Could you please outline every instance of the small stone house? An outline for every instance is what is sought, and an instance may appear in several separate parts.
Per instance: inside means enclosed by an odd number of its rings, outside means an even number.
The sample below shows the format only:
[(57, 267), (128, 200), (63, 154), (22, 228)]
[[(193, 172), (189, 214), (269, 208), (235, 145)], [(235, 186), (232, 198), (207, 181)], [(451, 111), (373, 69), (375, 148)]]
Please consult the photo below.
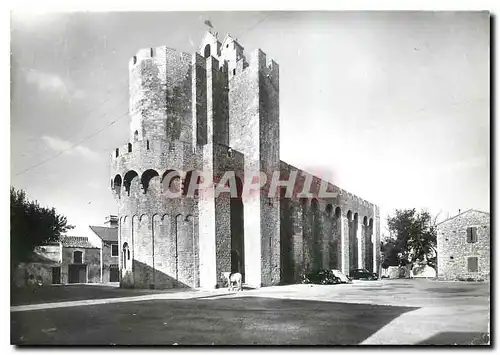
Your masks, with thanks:
[(32, 278), (43, 285), (81, 283), (99, 283), (101, 270), (100, 259), (100, 249), (91, 244), (86, 237), (64, 236), (59, 242), (37, 247), (34, 250), (30, 261), (20, 264), (15, 272), (15, 282), (17, 286), (24, 286), (28, 284), (28, 280)]
[(111, 215), (105, 219), (105, 226), (88, 226), (99, 239), (101, 246), (101, 264), (102, 276), (101, 281), (102, 283), (115, 282), (119, 282), (119, 259), (118, 236), (118, 220), (117, 216)]
[(437, 225), (437, 237), (438, 259), (437, 263), (438, 271), (438, 278), (444, 280), (484, 280), (489, 279), (490, 275), (490, 214), (482, 211), (470, 209), (446, 220)]
[(61, 283), (65, 284), (70, 283), (99, 283), (101, 274), (100, 269), (100, 249), (90, 243), (86, 237), (77, 237), (69, 236), (61, 239), (62, 249), (61, 278)]
[(57, 243), (51, 243), (47, 245), (36, 247), (27, 262), (20, 263), (14, 273), (14, 279), (16, 286), (21, 287), (27, 285), (30, 278), (45, 285), (49, 285), (54, 283), (53, 280), (60, 284), (60, 272), (59, 272), (58, 276), (52, 271), (55, 269), (60, 271), (61, 262), (61, 244), (56, 242)]

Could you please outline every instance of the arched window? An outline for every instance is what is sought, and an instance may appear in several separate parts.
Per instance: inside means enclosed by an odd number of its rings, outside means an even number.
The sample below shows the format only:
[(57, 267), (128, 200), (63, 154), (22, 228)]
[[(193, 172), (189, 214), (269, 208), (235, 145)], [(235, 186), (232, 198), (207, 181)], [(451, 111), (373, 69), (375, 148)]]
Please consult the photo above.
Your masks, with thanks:
[(148, 189), (150, 182), (151, 179), (157, 176), (159, 176), (159, 173), (156, 171), (152, 169), (148, 169), (142, 174), (141, 178), (141, 182), (143, 189), (144, 193), (146, 193)]
[(129, 259), (130, 261), (130, 254), (129, 247), (127, 242), (126, 241), (123, 245), (122, 254), (122, 268), (127, 270), (130, 264)]
[(205, 58), (209, 58), (211, 55), (211, 51), (210, 44), (207, 44), (205, 47), (204, 52), (204, 56)]
[(137, 129), (134, 133), (134, 141), (138, 141), (138, 132)]
[(113, 188), (115, 192), (119, 196), (122, 184), (122, 179), (120, 175), (118, 174), (117, 174), (114, 179), (113, 182)]
[(341, 209), (340, 207), (336, 207), (335, 212), (335, 216), (336, 218), (340, 218), (341, 216)]
[(132, 144), (130, 143), (128, 143), (128, 152), (132, 152)]
[(115, 155), (117, 158), (119, 155), (119, 148), (116, 148)]
[(150, 144), (148, 139), (146, 143), (147, 143), (147, 150), (151, 149), (150, 148)]
[(318, 200), (315, 198), (313, 198), (311, 202), (311, 207), (313, 211), (317, 211), (318, 207)]
[(127, 172), (124, 177), (123, 184), (129, 196), (130, 196), (130, 192), (131, 186), (133, 179), (137, 177), (139, 175), (133, 170), (131, 170)]
[(73, 263), (76, 264), (82, 264), (82, 259), (83, 254), (82, 251), (74, 251), (73, 256)]
[(332, 210), (333, 210), (333, 206), (330, 204), (329, 203), (326, 207), (325, 211), (328, 216), (331, 216)]

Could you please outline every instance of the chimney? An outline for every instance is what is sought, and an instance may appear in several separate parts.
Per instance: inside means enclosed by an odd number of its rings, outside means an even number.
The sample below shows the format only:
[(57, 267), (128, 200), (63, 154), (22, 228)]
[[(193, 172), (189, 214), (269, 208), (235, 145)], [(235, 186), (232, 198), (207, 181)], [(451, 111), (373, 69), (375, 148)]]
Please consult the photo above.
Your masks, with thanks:
[(118, 226), (118, 217), (114, 215), (110, 215), (106, 217), (104, 224), (107, 227), (117, 228)]

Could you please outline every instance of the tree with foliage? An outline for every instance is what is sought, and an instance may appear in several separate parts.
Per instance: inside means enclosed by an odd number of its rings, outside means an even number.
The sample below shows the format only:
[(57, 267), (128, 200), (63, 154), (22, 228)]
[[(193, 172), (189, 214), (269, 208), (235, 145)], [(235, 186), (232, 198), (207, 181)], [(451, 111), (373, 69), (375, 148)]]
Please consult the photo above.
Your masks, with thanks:
[(436, 269), (437, 247), (436, 249), (437, 237), (436, 222), (437, 216), (433, 219), (430, 213), (424, 210), (419, 213), (414, 209), (407, 209), (405, 210), (396, 210), (394, 216), (389, 216), (387, 220), (391, 237), (382, 247), (382, 252), (384, 257), (383, 266), (404, 266), (418, 262), (428, 261), (426, 264)]
[(10, 192), (11, 214), (10, 218), (11, 232), (11, 265), (12, 271), (20, 262), (29, 261), (35, 247), (51, 242), (58, 241), (61, 235), (75, 227), (67, 224), (67, 219), (64, 215), (59, 215), (54, 208), (41, 207), (37, 201), (28, 201), (25, 191), (16, 189), (11, 187)]

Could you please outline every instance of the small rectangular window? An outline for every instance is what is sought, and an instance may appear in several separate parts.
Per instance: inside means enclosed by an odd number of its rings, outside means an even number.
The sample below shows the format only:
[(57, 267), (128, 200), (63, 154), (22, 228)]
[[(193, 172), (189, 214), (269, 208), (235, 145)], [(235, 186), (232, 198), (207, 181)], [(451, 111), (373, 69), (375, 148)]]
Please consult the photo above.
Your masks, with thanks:
[(478, 272), (478, 258), (476, 257), (469, 257), (468, 260), (468, 272)]
[(75, 251), (73, 254), (73, 263), (76, 264), (82, 264), (83, 260), (83, 253), (80, 251)]
[(472, 243), (476, 243), (477, 241), (477, 227), (471, 227), (472, 233), (471, 231), (472, 237)]
[(477, 228), (475, 227), (467, 227), (467, 243), (473, 243), (477, 242)]
[(115, 257), (118, 256), (118, 244), (112, 244), (111, 247), (111, 256)]

